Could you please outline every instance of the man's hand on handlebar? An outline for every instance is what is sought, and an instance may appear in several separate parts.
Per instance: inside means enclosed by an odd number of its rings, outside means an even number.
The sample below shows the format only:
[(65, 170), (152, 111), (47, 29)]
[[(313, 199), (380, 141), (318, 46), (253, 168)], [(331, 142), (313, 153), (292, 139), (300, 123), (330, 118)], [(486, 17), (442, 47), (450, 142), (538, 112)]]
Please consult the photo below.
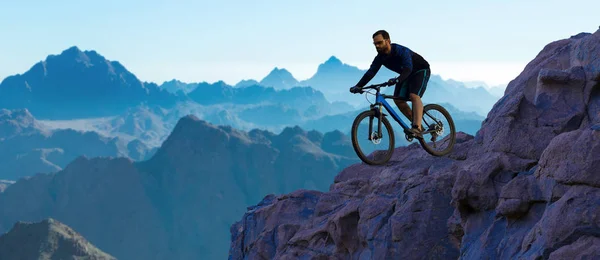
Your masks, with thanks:
[(398, 83), (398, 78), (392, 78), (388, 80), (387, 85), (391, 86), (392, 85), (396, 85), (394, 84)]
[(354, 86), (350, 88), (350, 92), (353, 93), (361, 93), (362, 95), (363, 91), (361, 88), (360, 88), (356, 86)]

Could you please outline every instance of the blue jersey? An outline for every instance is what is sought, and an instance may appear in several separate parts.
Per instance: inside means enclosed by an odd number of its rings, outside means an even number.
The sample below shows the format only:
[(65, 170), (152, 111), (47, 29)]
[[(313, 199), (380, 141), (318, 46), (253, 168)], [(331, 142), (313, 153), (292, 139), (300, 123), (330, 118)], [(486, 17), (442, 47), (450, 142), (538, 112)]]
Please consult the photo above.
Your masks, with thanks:
[(390, 54), (383, 54), (379, 53), (372, 62), (371, 66), (356, 85), (359, 87), (363, 87), (374, 77), (381, 67), (382, 65), (394, 72), (401, 74), (400, 82), (407, 78), (410, 73), (422, 69), (428, 69), (430, 64), (418, 54), (406, 47), (392, 42), (391, 46), (391, 50)]

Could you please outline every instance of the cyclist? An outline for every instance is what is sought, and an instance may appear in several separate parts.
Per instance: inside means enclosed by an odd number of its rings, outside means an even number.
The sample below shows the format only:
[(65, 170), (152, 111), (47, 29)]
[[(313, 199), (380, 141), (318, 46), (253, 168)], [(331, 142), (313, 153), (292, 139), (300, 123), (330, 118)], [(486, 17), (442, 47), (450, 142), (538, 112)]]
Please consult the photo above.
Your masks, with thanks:
[[(378, 53), (372, 62), (370, 67), (356, 85), (350, 88), (350, 92), (355, 93), (360, 92), (363, 87), (377, 74), (382, 65), (394, 72), (399, 73), (400, 77), (392, 78), (387, 82), (391, 85), (395, 84), (394, 97), (398, 97), (401, 99), (393, 99), (399, 109), (412, 123), (412, 127), (410, 130), (415, 136), (421, 136), (422, 129), (421, 124), (423, 109), (421, 98), (426, 89), (430, 74), (430, 65), (423, 57), (410, 49), (397, 43), (391, 43), (389, 33), (384, 30), (379, 30), (373, 34), (373, 42)], [(406, 102), (408, 99), (412, 102), (413, 112)]]

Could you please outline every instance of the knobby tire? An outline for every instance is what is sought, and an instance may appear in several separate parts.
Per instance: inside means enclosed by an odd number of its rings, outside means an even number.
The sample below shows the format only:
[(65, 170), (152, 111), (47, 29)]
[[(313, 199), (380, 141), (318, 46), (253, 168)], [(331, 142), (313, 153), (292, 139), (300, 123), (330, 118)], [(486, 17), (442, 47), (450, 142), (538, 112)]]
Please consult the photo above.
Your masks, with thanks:
[[(369, 117), (369, 116), (373, 116), (373, 131), (377, 129), (378, 123), (379, 118), (375, 116), (375, 111), (367, 110), (357, 115), (353, 123), (351, 132), (353, 148), (360, 159), (365, 163), (371, 165), (380, 165), (385, 163), (390, 160), (394, 150), (395, 146), (395, 138), (393, 130), (391, 125), (385, 116), (382, 116), (381, 121), (382, 125), (382, 129), (384, 128), (388, 131), (389, 144), (386, 155), (380, 160), (371, 160), (365, 155), (360, 147), (358, 140), (357, 132), (359, 127), (362, 120)], [(359, 138), (365, 138), (363, 135)], [(386, 138), (383, 135), (382, 138)]]
[[(423, 120), (426, 116), (426, 112), (432, 110), (436, 110), (440, 112), (445, 118), (449, 125), (443, 127), (450, 130), (450, 142), (447, 148), (441, 151), (437, 151), (428, 145), (425, 139), (425, 135), (423, 138), (418, 138), (419, 141), (423, 149), (433, 156), (443, 156), (451, 152), (456, 141), (456, 132), (454, 123), (452, 118), (448, 111), (440, 105), (436, 104), (427, 104), (423, 109)], [(425, 127), (424, 123), (421, 124)]]

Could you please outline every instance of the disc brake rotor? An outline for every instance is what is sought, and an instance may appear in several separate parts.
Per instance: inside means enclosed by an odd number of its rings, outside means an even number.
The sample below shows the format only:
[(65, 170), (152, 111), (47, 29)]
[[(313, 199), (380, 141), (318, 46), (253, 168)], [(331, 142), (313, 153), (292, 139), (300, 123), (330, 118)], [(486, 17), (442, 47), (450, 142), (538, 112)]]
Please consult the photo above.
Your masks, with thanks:
[(442, 136), (444, 132), (444, 129), (442, 125), (438, 124), (435, 125), (435, 130), (437, 131), (435, 131), (438, 136)]
[(379, 138), (378, 133), (375, 131), (371, 133), (371, 141), (375, 144), (379, 144), (381, 142), (381, 138)]
[(431, 141), (434, 142), (437, 140), (437, 137), (442, 136), (444, 131), (444, 129), (442, 125), (438, 124), (433, 124), (435, 125), (430, 126), (430, 129), (434, 131), (431, 132)]

